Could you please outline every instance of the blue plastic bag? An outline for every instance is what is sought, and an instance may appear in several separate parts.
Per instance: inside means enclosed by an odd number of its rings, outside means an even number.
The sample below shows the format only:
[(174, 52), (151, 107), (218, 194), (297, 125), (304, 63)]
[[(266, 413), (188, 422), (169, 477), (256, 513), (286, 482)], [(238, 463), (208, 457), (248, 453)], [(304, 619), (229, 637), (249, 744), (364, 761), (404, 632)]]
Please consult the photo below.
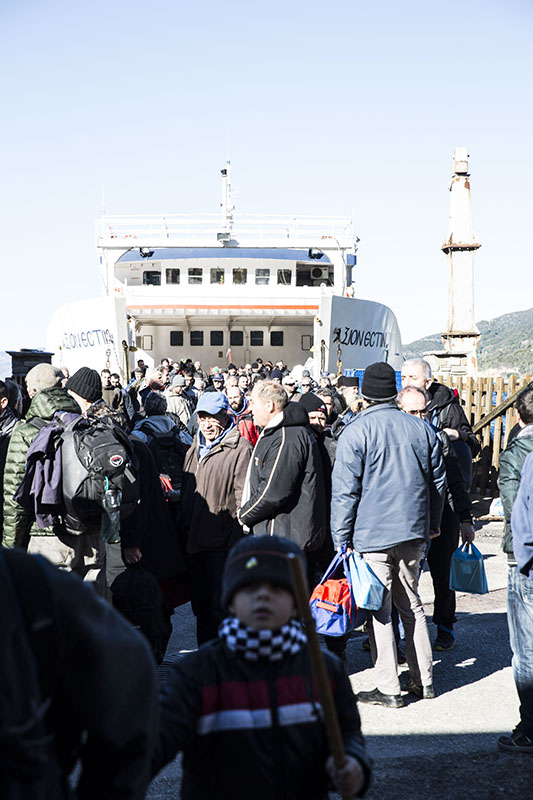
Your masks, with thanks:
[(469, 593), (482, 594), (488, 593), (488, 588), (482, 553), (472, 544), (465, 543), (458, 548), (452, 555), (450, 570), (450, 580), (449, 587), (451, 590)]
[(383, 602), (384, 586), (359, 553), (351, 553), (348, 558), (353, 594), (358, 608), (372, 611), (376, 611), (380, 609)]
[[(341, 636), (353, 630), (356, 626), (357, 614), (358, 610), (353, 595), (350, 574), (347, 561), (348, 557), (344, 549), (337, 553), (328, 567), (320, 582), (315, 588), (310, 599), (311, 612), (315, 620), (316, 629), (317, 633), (330, 636)], [(331, 579), (331, 577), (342, 563), (345, 577), (340, 579)]]

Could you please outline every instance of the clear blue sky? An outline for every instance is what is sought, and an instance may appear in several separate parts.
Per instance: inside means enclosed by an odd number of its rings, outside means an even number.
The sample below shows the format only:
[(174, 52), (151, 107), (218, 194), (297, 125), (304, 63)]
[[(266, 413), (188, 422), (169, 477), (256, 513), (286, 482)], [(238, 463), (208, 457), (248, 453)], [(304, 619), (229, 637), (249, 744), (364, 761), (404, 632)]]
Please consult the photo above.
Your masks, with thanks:
[(476, 257), (476, 316), (477, 320), (533, 306), (531, 231), (533, 179), (532, 129), (533, 5), (527, 0), (442, 1), (272, 0), (268, 3), (174, 0), (78, 0), (3, 0), (0, 8), (1, 142), (2, 319), (0, 349), (44, 345), (47, 322), (56, 305), (99, 293), (93, 234), (104, 185), (108, 213), (217, 212), (220, 192), (219, 172), (225, 161), (228, 136), (239, 211), (251, 213), (354, 215), (360, 241), (357, 296), (386, 303), (395, 311), (405, 341), (445, 328), (447, 312), (447, 265), (439, 247), (446, 235), (453, 148), (467, 145), (470, 155), (474, 227), (482, 246)]

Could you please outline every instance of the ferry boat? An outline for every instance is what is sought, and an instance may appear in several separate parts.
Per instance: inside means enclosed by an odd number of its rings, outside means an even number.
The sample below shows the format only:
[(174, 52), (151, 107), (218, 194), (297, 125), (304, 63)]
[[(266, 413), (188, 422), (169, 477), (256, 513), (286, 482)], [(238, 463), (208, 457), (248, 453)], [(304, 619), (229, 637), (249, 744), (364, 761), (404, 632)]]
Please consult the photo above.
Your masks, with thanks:
[(222, 171), (221, 215), (103, 216), (96, 222), (96, 246), (99, 253), (103, 298), (83, 300), (60, 308), (50, 324), (47, 346), (56, 354), (53, 362), (72, 370), (83, 364), (100, 369), (105, 365), (128, 376), (139, 358), (150, 366), (165, 357), (175, 360), (188, 357), (206, 367), (233, 362), (241, 366), (260, 357), (265, 360), (312, 366), (314, 372), (363, 367), (375, 360), (389, 360), (397, 369), (401, 359), (401, 340), (394, 315), (385, 305), (354, 299), (353, 275), (358, 240), (351, 219), (235, 215), (231, 189), (230, 162)]

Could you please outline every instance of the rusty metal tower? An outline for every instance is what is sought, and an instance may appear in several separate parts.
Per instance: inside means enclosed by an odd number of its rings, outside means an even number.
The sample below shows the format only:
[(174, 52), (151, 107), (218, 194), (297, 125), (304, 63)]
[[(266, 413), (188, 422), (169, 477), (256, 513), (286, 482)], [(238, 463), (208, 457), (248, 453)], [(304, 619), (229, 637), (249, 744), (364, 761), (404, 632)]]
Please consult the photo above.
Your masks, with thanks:
[(449, 292), (447, 329), (441, 334), (444, 350), (427, 354), (434, 370), (443, 373), (477, 377), (477, 348), (480, 336), (474, 317), (474, 284), (473, 261), (474, 253), (481, 245), (473, 232), (467, 147), (456, 147), (454, 151), (454, 168), (449, 188), (451, 195), (448, 234), (441, 248), (446, 256), (449, 266)]

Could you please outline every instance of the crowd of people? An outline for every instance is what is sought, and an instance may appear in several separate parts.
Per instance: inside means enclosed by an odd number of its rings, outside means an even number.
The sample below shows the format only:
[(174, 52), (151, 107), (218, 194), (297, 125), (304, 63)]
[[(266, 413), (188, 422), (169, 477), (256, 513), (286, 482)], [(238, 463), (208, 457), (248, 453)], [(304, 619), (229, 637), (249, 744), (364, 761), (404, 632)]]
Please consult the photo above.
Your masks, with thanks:
[[(455, 594), (449, 587), (450, 562), (459, 542), (472, 543), (475, 536), (469, 490), (478, 443), (455, 392), (433, 380), (428, 362), (416, 358), (403, 363), (400, 388), (393, 367), (382, 362), (368, 366), (362, 379), (324, 374), (315, 380), (308, 371), (259, 360), (249, 364), (204, 370), (200, 362), (164, 360), (150, 369), (140, 360), (127, 382), (108, 369), (79, 368), (73, 375), (45, 363), (31, 369), (26, 378), (27, 398), (13, 381), (0, 381), (0, 477), (2, 492), (2, 552), (17, 595), (32, 571), (21, 552), (41, 555), (61, 570), (43, 567), (52, 602), (61, 610), (55, 633), (62, 656), (60, 738), (74, 721), (77, 733), (58, 755), (58, 781), (63, 781), (81, 751), (84, 769), (77, 790), (80, 797), (142, 797), (149, 777), (183, 749), (186, 797), (249, 797), (325, 798), (327, 776), (346, 797), (364, 794), (371, 775), (354, 698), (342, 667), (347, 637), (325, 637), (326, 654), (346, 755), (344, 768), (333, 765), (316, 711), (301, 625), (297, 620), (286, 558), (291, 552), (302, 557), (310, 588), (317, 584), (338, 548), (359, 552), (385, 587), (383, 605), (367, 615), (368, 643), (374, 665), (375, 689), (357, 694), (356, 701), (401, 709), (406, 692), (425, 701), (435, 697), (432, 652), (454, 648)], [(521, 704), (519, 726), (498, 745), (510, 751), (533, 752), (531, 635), (526, 641), (521, 621), (529, 612), (524, 594), (531, 587), (533, 555), (529, 502), (533, 443), (533, 389), (526, 389), (517, 402), (519, 426), (502, 457), (500, 483), (506, 521), (505, 549), (510, 558), (510, 623), (514, 673)], [(168, 622), (174, 607), (190, 598), (199, 650), (176, 665), (161, 698), (158, 722), (154, 669), (147, 646), (113, 611), (125, 575), (141, 568), (154, 578)], [(98, 525), (74, 526), (76, 498), (57, 497), (58, 472), (71, 462), (56, 455), (66, 431), (84, 431), (100, 432), (83, 453), (88, 474), (110, 429), (122, 449), (111, 458), (131, 475), (118, 492), (107, 482)], [(429, 565), (435, 594), (433, 643), (417, 586), (424, 558)], [(30, 623), (29, 646), (36, 649), (32, 624), (38, 610), (23, 603), (22, 628)], [(98, 679), (121, 695), (123, 701), (96, 700)], [(77, 697), (65, 671), (79, 668), (85, 687)], [(273, 795), (260, 787), (274, 775), (286, 787)], [(103, 746), (108, 749), (95, 779), (91, 762)], [(91, 592), (67, 578), (70, 571), (91, 585)], [(407, 682), (400, 686), (398, 662), (408, 665)], [(170, 623), (158, 650), (161, 660), (171, 630)], [(41, 735), (46, 716), (40, 715), (34, 734)], [(122, 668), (129, 672), (122, 697)], [(272, 744), (271, 731), (286, 745)], [(522, 468), (529, 488), (520, 487)], [(142, 704), (130, 699), (143, 692)]]

